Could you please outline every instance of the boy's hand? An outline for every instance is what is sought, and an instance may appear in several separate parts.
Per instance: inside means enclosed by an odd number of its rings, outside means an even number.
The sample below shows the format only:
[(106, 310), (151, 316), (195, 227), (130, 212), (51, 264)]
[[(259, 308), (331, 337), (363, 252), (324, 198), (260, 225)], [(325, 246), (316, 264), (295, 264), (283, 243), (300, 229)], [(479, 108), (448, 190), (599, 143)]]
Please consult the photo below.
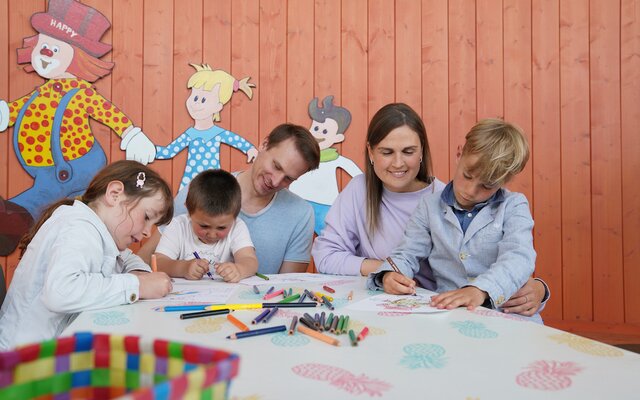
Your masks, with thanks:
[(410, 294), (408, 295), (415, 294), (415, 287), (416, 283), (411, 279), (405, 276), (395, 272), (390, 271), (385, 273), (382, 280), (383, 288), (386, 293), (393, 294), (399, 294), (403, 295)]
[(217, 274), (221, 276), (225, 282), (229, 282), (236, 283), (241, 280), (241, 274), (238, 267), (235, 263), (227, 262), (224, 263), (216, 264), (215, 268)]
[(431, 297), (431, 306), (441, 309), (446, 309), (450, 310), (459, 307), (466, 306), (468, 310), (472, 310), (476, 307), (482, 305), (488, 294), (485, 292), (473, 286), (468, 286), (466, 287), (446, 292)]
[(545, 288), (541, 281), (531, 278), (530, 277), (526, 284), (521, 288), (506, 302), (501, 307), (505, 313), (516, 314), (527, 316), (531, 316), (535, 314), (540, 307), (545, 294)]
[(188, 262), (186, 270), (184, 276), (184, 278), (191, 280), (201, 280), (204, 274), (209, 271), (209, 264), (208, 260), (202, 259), (193, 259)]
[(165, 272), (152, 272), (152, 273), (136, 271), (130, 272), (138, 277), (139, 283), (139, 299), (150, 299), (161, 298), (167, 295), (172, 289), (171, 279)]

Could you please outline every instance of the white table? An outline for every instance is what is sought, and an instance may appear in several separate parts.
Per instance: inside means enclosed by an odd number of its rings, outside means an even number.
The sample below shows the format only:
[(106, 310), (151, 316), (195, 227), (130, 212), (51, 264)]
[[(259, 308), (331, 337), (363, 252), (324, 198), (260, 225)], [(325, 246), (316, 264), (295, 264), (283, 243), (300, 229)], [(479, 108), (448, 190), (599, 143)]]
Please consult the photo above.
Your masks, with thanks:
[[(315, 399), (365, 398), (378, 397), (394, 399), (419, 398), (450, 399), (619, 399), (640, 398), (640, 355), (548, 327), (517, 320), (510, 316), (482, 308), (472, 312), (462, 309), (436, 314), (407, 314), (364, 312), (345, 309), (348, 291), (354, 290), (353, 302), (375, 294), (364, 289), (364, 278), (349, 278), (327, 275), (325, 283), (336, 289), (334, 313), (350, 315), (350, 327), (358, 333), (363, 326), (369, 326), (370, 334), (356, 347), (351, 346), (347, 335), (338, 336), (342, 346), (335, 347), (298, 333), (292, 336), (282, 333), (231, 341), (224, 337), (239, 330), (229, 323), (224, 315), (186, 320), (179, 319), (179, 313), (157, 312), (154, 308), (168, 303), (144, 302), (102, 310), (84, 312), (65, 330), (64, 336), (80, 331), (141, 335), (148, 338), (160, 338), (222, 349), (240, 354), (240, 372), (231, 385), (231, 398), (286, 399), (290, 398)], [(268, 323), (259, 326), (289, 325), (292, 316), (329, 310), (323, 307), (319, 309), (283, 309)], [(254, 303), (261, 299), (249, 286), (237, 284), (231, 303)], [(235, 311), (234, 316), (248, 324), (261, 310)], [(279, 286), (299, 292), (303, 289), (322, 290), (322, 283)], [(261, 286), (262, 295), (270, 286)], [(212, 281), (211, 285), (229, 285)]]

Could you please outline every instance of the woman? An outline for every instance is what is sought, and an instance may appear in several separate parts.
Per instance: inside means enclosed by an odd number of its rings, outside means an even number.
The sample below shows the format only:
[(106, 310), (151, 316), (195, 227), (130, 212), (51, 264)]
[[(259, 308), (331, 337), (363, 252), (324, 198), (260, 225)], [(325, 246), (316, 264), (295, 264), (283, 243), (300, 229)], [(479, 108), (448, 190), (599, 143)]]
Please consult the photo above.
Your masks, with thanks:
[[(377, 270), (384, 260), (399, 243), (410, 216), (423, 195), (441, 191), (445, 185), (433, 176), (429, 146), (424, 125), (418, 114), (406, 104), (394, 103), (382, 107), (374, 116), (369, 124), (365, 154), (366, 166), (365, 174), (353, 178), (337, 198), (326, 217), (326, 227), (314, 243), (312, 253), (318, 271), (322, 273), (345, 275), (366, 275)], [(535, 314), (547, 292), (546, 287), (541, 281), (531, 279), (504, 306), (505, 312), (518, 313), (528, 316)], [(419, 285), (430, 290), (436, 289), (430, 269), (425, 260), (416, 278)]]

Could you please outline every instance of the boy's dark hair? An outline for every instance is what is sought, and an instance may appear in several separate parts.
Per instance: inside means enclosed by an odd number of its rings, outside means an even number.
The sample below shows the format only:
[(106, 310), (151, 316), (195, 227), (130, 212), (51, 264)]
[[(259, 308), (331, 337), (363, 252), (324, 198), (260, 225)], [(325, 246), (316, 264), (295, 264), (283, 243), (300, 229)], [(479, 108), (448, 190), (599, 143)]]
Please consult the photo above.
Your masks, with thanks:
[(319, 146), (312, 134), (305, 128), (296, 124), (285, 123), (274, 128), (265, 140), (265, 146), (267, 150), (289, 139), (293, 140), (296, 148), (302, 157), (307, 163), (308, 171), (314, 170), (318, 168), (320, 161), (320, 151)]
[(235, 177), (228, 172), (220, 169), (212, 169), (201, 172), (191, 181), (185, 203), (187, 209), (190, 215), (199, 210), (208, 215), (213, 216), (231, 214), (237, 217), (241, 208), (241, 189)]

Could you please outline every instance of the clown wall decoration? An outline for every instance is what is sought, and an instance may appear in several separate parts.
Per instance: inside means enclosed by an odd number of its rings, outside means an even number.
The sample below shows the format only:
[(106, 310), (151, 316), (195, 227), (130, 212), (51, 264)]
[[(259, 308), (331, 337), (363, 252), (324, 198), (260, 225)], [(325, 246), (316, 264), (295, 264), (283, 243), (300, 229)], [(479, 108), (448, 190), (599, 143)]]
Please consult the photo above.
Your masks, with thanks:
[(333, 105), (333, 96), (326, 96), (323, 101), (323, 107), (319, 107), (318, 98), (314, 98), (309, 104), (308, 110), (312, 121), (310, 132), (318, 142), (321, 152), (320, 164), (318, 169), (305, 173), (290, 185), (290, 190), (309, 202), (314, 209), (315, 223), (315, 232), (319, 235), (324, 227), (324, 221), (327, 213), (339, 193), (336, 172), (339, 167), (352, 177), (362, 173), (358, 166), (351, 160), (340, 155), (337, 150), (330, 147), (345, 140), (344, 133), (351, 123), (351, 113), (345, 108)]
[(96, 172), (107, 163), (104, 151), (91, 131), (88, 118), (96, 120), (112, 129), (121, 139), (120, 148), (126, 151), (126, 158), (136, 160), (145, 164), (153, 161), (156, 155), (156, 148), (143, 132), (119, 109), (99, 94), (91, 83), (110, 73), (115, 64), (98, 59), (111, 51), (111, 45), (101, 42), (101, 38), (110, 27), (110, 23), (105, 16), (94, 9), (75, 0), (50, 0), (48, 10), (33, 14), (30, 21), (37, 34), (23, 40), (23, 48), (18, 49), (18, 64), (30, 63), (24, 69), (28, 72), (34, 71), (47, 81), (25, 96), (7, 103), (0, 99), (0, 132), (13, 125), (13, 146), (15, 154), (25, 171), (34, 179), (32, 187), (8, 200), (0, 199), (0, 229), (0, 255), (9, 255), (15, 248), (19, 240), (48, 203), (64, 197), (72, 197), (83, 193)]

